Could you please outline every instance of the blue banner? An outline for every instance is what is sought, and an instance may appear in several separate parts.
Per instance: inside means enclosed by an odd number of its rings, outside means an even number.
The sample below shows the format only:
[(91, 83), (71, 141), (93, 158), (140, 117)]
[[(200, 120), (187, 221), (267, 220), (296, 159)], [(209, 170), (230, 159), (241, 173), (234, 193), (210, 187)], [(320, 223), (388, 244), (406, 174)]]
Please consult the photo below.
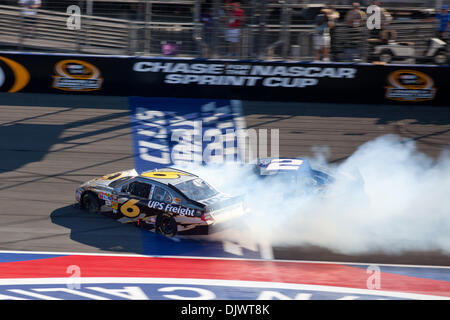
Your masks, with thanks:
[(239, 161), (239, 156), (237, 138), (235, 133), (239, 130), (246, 129), (242, 114), (241, 102), (236, 100), (187, 99), (171, 98), (154, 98), (130, 97), (129, 102), (131, 113), (131, 120), (135, 161), (135, 168), (139, 173), (153, 169), (171, 166), (179, 166), (191, 164), (221, 163), (225, 160)]

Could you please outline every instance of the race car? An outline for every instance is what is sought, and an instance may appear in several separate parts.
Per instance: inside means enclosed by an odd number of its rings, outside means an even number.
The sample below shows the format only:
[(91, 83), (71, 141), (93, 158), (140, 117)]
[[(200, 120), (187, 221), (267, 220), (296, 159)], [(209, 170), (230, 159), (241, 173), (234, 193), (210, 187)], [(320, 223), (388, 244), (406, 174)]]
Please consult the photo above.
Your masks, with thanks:
[(254, 171), (261, 179), (270, 180), (274, 178), (297, 189), (298, 192), (308, 193), (315, 192), (322, 192), (328, 185), (334, 181), (334, 178), (328, 174), (317, 170), (312, 169), (308, 160), (304, 158), (260, 158), (254, 167)]
[[(313, 169), (306, 158), (260, 158), (254, 167), (254, 171), (259, 178), (266, 182), (282, 183), (285, 190), (287, 190), (285, 196), (295, 196), (319, 194), (326, 196), (337, 196), (346, 190), (352, 190), (352, 194), (355, 199), (367, 199), (364, 190), (364, 180), (358, 169), (354, 168), (351, 170), (336, 170), (332, 175), (321, 170)], [(339, 189), (334, 188), (332, 191), (330, 186), (339, 180)]]
[(76, 200), (80, 207), (92, 213), (105, 213), (122, 223), (134, 223), (147, 229), (171, 237), (176, 235), (209, 234), (214, 226), (222, 224), (247, 213), (242, 197), (233, 197), (218, 191), (201, 178), (191, 173), (171, 168), (164, 168), (145, 172), (138, 174), (135, 169), (109, 174), (102, 177), (93, 179), (83, 184), (76, 189)]

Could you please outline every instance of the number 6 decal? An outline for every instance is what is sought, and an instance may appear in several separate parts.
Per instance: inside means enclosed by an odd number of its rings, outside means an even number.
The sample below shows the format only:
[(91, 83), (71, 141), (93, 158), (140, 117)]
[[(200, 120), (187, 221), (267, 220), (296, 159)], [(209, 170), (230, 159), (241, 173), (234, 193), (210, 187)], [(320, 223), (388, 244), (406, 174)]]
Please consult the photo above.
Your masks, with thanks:
[(155, 171), (151, 172), (148, 172), (140, 174), (145, 177), (153, 178), (168, 179), (177, 179), (181, 176), (183, 175), (184, 176), (188, 175), (188, 174), (180, 172), (168, 171)]
[(121, 206), (120, 210), (122, 214), (128, 217), (133, 218), (137, 217), (140, 213), (140, 210), (138, 206), (135, 204), (139, 202), (139, 200), (137, 199), (131, 199), (126, 202)]

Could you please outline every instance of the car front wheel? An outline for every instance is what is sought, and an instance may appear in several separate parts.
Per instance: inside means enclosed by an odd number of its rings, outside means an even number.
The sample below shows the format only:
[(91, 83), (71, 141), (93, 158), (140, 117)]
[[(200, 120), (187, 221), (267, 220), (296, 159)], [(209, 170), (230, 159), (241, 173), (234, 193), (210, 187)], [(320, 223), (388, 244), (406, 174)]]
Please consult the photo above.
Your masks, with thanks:
[(82, 208), (90, 213), (98, 213), (100, 210), (100, 204), (98, 198), (94, 195), (90, 193), (88, 193), (84, 195), (82, 199)]

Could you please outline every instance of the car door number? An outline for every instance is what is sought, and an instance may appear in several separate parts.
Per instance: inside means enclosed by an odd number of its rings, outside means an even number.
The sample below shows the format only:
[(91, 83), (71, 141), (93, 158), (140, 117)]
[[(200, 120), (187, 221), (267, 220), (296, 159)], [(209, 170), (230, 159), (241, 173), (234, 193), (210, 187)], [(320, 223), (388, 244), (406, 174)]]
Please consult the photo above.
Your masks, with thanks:
[(120, 210), (123, 215), (127, 217), (133, 218), (137, 217), (140, 213), (140, 209), (137, 205), (137, 203), (140, 201), (137, 199), (131, 199), (126, 202), (120, 207)]

